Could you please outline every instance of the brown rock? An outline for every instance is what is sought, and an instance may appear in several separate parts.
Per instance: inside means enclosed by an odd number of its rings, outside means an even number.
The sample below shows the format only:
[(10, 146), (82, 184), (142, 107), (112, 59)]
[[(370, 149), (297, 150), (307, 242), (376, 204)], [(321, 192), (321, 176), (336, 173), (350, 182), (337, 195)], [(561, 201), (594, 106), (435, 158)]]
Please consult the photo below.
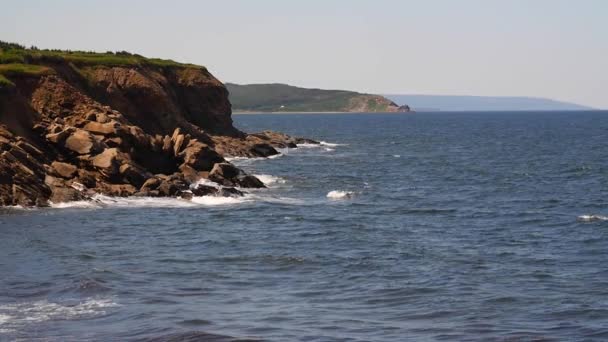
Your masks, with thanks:
[(254, 176), (248, 175), (230, 163), (216, 163), (209, 174), (209, 179), (217, 183), (227, 186), (238, 186), (246, 188), (264, 188), (265, 186), (261, 181)]
[(51, 165), (52, 168), (55, 174), (59, 176), (64, 178), (69, 179), (73, 178), (77, 173), (78, 170), (77, 167), (71, 164), (60, 162), (54, 161)]
[(147, 179), (151, 177), (152, 175), (139, 166), (132, 163), (125, 163), (120, 166), (119, 172), (124, 181), (128, 182), (128, 183), (133, 185), (138, 188), (141, 188), (144, 183)]
[(95, 153), (100, 151), (101, 147), (94, 137), (89, 132), (79, 129), (78, 129), (66, 139), (65, 143), (65, 147), (70, 150), (81, 155)]
[(45, 136), (46, 139), (51, 142), (56, 144), (60, 144), (64, 142), (73, 131), (73, 129), (69, 129), (61, 131), (54, 133), (50, 133)]
[(108, 194), (112, 196), (125, 197), (131, 196), (138, 192), (136, 188), (133, 185), (129, 184), (112, 184), (110, 185), (109, 186), (109, 192)]
[(95, 134), (107, 135), (116, 134), (117, 132), (118, 124), (114, 121), (106, 123), (101, 123), (94, 121), (90, 121), (92, 122), (88, 122), (84, 127), (84, 130), (91, 132)]
[(83, 192), (78, 190), (71, 187), (52, 187), (52, 193), (50, 199), (51, 203), (59, 203), (66, 202), (84, 200), (91, 198)]
[(184, 150), (180, 154), (183, 158), (185, 164), (189, 166), (198, 171), (207, 171), (211, 170), (214, 164), (223, 161), (223, 159), (218, 153), (213, 150), (207, 145), (194, 140), (192, 140)]
[(185, 141), (185, 136), (180, 134), (173, 140), (174, 150), (174, 155), (177, 156), (181, 151)]
[(107, 148), (100, 154), (96, 156), (92, 159), (92, 165), (103, 172), (107, 177), (114, 175), (118, 172), (119, 163), (118, 159), (119, 151), (115, 148)]

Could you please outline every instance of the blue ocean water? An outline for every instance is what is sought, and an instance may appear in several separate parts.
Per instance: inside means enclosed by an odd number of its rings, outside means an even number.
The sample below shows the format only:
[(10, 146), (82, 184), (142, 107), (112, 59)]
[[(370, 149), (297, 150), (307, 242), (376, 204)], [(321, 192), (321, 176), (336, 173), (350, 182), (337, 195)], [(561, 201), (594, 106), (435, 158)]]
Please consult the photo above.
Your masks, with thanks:
[(237, 159), (232, 162), (259, 176), (270, 186), (241, 199), (198, 198), (195, 204), (173, 199), (103, 200), (103, 206), (79, 203), (63, 208), (29, 210), (5, 209), (0, 214), (0, 340), (86, 341), (168, 339), (181, 333), (200, 331), (226, 336), (273, 341), (578, 340), (608, 340), (608, 112), (531, 113), (465, 113), (269, 115), (235, 115), (235, 125), (248, 132), (270, 129), (324, 141), (323, 146), (284, 150), (280, 157), (269, 159)]

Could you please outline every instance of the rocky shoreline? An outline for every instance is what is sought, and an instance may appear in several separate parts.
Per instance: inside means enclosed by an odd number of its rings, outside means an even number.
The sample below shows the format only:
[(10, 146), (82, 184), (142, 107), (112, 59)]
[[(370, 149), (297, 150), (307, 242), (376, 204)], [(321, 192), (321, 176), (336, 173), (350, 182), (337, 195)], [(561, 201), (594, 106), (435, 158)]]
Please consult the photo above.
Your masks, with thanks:
[[(55, 60), (44, 64), (50, 72), (38, 75), (12, 75), (12, 87), (0, 87), (0, 206), (47, 206), (53, 203), (86, 200), (97, 194), (112, 196), (182, 197), (187, 199), (193, 196), (239, 196), (245, 194), (243, 188), (263, 188), (264, 184), (260, 180), (229, 163), (224, 157), (268, 157), (279, 153), (276, 148), (296, 148), (298, 143), (318, 143), (311, 140), (268, 131), (252, 134), (241, 132), (232, 125), (231, 108), (226, 88), (204, 68), (192, 66), (162, 66), (139, 65), (133, 66), (77, 65)], [(222, 186), (197, 185), (201, 179), (207, 179)]]

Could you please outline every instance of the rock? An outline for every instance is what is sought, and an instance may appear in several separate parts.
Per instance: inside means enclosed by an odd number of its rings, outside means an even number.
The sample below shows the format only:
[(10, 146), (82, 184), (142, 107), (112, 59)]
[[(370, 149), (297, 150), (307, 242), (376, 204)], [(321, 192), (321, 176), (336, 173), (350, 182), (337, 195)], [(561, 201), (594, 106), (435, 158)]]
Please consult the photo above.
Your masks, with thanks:
[(144, 191), (148, 191), (157, 189), (161, 183), (161, 179), (154, 177), (146, 180), (139, 190)]
[(52, 187), (52, 193), (50, 199), (51, 203), (61, 203), (65, 202), (86, 200), (91, 198), (81, 191), (78, 190), (71, 187)]
[(195, 196), (213, 196), (232, 197), (243, 196), (245, 193), (235, 188), (231, 187), (222, 187), (218, 188), (210, 185), (200, 184), (195, 188), (190, 191)]
[(136, 188), (133, 185), (129, 184), (110, 184), (107, 193), (112, 196), (125, 197), (131, 196), (138, 192)]
[(158, 190), (160, 195), (163, 196), (167, 197), (171, 196), (175, 196), (180, 192), (186, 190), (188, 188), (187, 184), (176, 181), (168, 180), (163, 180), (156, 190)]
[(110, 177), (117, 174), (119, 166), (118, 157), (118, 149), (114, 148), (107, 148), (100, 154), (96, 156), (92, 159), (91, 164), (98, 169), (102, 171), (105, 176)]
[(51, 142), (57, 144), (61, 144), (72, 134), (74, 130), (72, 129), (68, 129), (54, 133), (50, 133), (45, 136), (46, 139)]
[(128, 182), (128, 183), (133, 185), (138, 188), (141, 188), (146, 180), (152, 176), (149, 172), (139, 166), (132, 163), (125, 163), (120, 166), (119, 172), (124, 181)]
[(74, 178), (77, 173), (78, 169), (77, 167), (71, 164), (55, 161), (51, 164), (51, 166), (55, 174), (61, 177), (68, 179)]
[(111, 137), (113, 138), (109, 138), (105, 139), (105, 142), (108, 147), (121, 147), (124, 143), (122, 138), (118, 137)]
[(70, 150), (74, 152), (82, 155), (96, 153), (100, 151), (101, 147), (92, 135), (92, 134), (86, 131), (78, 129), (68, 137), (65, 142), (65, 147)]
[(183, 135), (178, 135), (175, 139), (173, 143), (174, 146), (173, 151), (175, 156), (179, 155), (179, 154), (181, 151), (185, 141), (185, 136)]
[(95, 134), (108, 135), (114, 134), (114, 136), (117, 132), (118, 124), (114, 121), (105, 123), (101, 123), (94, 121), (90, 121), (92, 122), (88, 122), (84, 127), (84, 130), (88, 131)]
[(194, 196), (214, 196), (218, 194), (219, 193), (219, 189), (213, 186), (200, 184), (202, 185), (199, 185), (195, 188), (191, 190), (192, 194), (194, 194)]
[(223, 161), (223, 159), (218, 153), (211, 149), (208, 145), (201, 143), (197, 141), (190, 141), (189, 145), (179, 154), (183, 159), (185, 164), (198, 171), (207, 171), (211, 170), (214, 164)]
[(209, 179), (215, 181), (219, 183), (218, 180), (226, 179), (230, 180), (235, 178), (240, 175), (242, 171), (233, 165), (229, 163), (216, 163), (211, 170), (209, 175)]
[(244, 192), (232, 187), (222, 187), (220, 190), (220, 195), (224, 197), (231, 197), (244, 196), (245, 194), (245, 192)]
[(270, 156), (279, 154), (279, 152), (273, 147), (269, 144), (256, 144), (250, 149), (257, 155), (263, 157), (268, 157)]
[(237, 180), (236, 185), (237, 183), (240, 187), (247, 188), (266, 188), (265, 184), (256, 177), (251, 175), (242, 175), (237, 178)]
[(163, 140), (162, 151), (166, 153), (167, 153), (173, 150), (173, 144), (171, 139), (169, 136), (165, 136)]
[(97, 113), (96, 116), (95, 120), (100, 123), (107, 123), (111, 120), (110, 119), (105, 113)]
[(246, 188), (265, 188), (265, 184), (254, 176), (248, 175), (233, 165), (228, 163), (216, 163), (209, 174), (209, 179), (217, 183), (227, 186), (238, 186)]

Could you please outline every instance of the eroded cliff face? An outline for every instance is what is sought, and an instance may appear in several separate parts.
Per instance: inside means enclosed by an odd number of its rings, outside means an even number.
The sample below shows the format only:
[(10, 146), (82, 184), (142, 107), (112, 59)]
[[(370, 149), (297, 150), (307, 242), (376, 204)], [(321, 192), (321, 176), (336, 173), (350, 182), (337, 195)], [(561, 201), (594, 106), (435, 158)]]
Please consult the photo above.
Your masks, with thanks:
[(264, 187), (263, 183), (225, 161), (223, 156), (269, 156), (277, 153), (273, 146), (296, 147), (297, 139), (271, 132), (248, 135), (233, 127), (227, 89), (203, 67), (123, 67), (89, 66), (78, 68), (70, 64), (56, 62), (50, 65), (52, 73), (38, 76), (26, 75), (11, 77), (14, 86), (0, 88), (0, 205), (44, 206), (56, 202), (88, 199), (95, 194), (118, 196), (183, 196), (218, 194), (240, 194), (239, 190), (223, 190), (206, 187), (192, 188), (192, 184), (204, 177), (227, 187)]

